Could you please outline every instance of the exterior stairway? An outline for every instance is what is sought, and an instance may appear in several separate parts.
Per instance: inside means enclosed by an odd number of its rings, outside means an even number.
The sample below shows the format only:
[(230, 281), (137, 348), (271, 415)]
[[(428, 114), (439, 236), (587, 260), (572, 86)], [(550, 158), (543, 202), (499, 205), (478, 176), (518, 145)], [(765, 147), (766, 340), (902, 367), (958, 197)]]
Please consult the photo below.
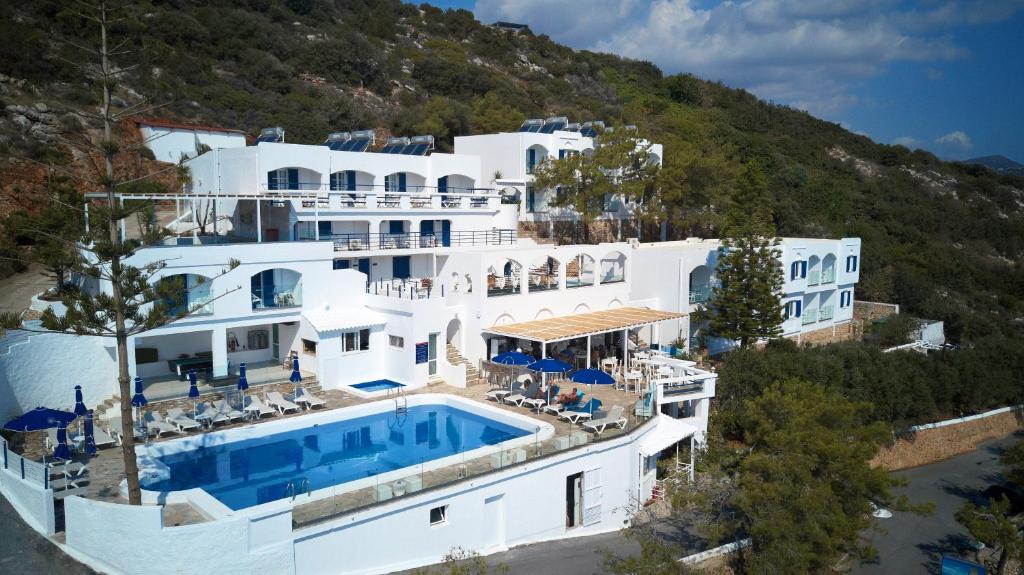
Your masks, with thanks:
[(466, 380), (467, 386), (471, 386), (484, 383), (476, 366), (472, 365), (469, 361), (465, 359), (454, 345), (448, 343), (446, 349), (447, 362), (453, 365), (458, 365), (462, 364), (466, 366)]

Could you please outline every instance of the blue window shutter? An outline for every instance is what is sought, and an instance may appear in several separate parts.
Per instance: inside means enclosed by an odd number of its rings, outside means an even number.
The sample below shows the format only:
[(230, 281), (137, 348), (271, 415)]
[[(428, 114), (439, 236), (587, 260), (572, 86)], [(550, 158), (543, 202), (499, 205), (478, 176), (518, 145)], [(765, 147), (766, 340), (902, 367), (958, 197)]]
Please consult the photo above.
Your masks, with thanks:
[(397, 256), (393, 258), (393, 277), (401, 279), (408, 279), (410, 276), (410, 256)]
[(800, 277), (802, 278), (806, 278), (807, 272), (807, 262), (805, 261), (801, 261), (801, 273)]
[(791, 265), (791, 279), (795, 280), (798, 276), (798, 268), (799, 262), (793, 262)]
[(400, 234), (404, 233), (404, 225), (403, 221), (399, 220), (389, 220), (389, 234)]
[(559, 152), (559, 159), (562, 159), (566, 157), (566, 150), (564, 149), (560, 149)]
[(287, 171), (288, 185), (288, 189), (294, 190), (299, 189), (299, 176), (297, 168), (288, 168)]
[(272, 171), (269, 171), (267, 175), (268, 179), (268, 190), (278, 190), (278, 172), (275, 170)]
[(341, 259), (343, 260), (333, 260), (333, 269), (337, 270), (342, 269), (350, 269), (350, 264), (349, 260)]
[(437, 186), (438, 192), (443, 193), (447, 192), (448, 188), (448, 176), (444, 176), (440, 178), (439, 177)]
[(398, 191), (403, 192), (407, 191), (406, 189), (407, 181), (405, 172), (399, 173), (399, 180), (398, 184), (399, 188)]
[(346, 182), (346, 189), (349, 191), (356, 191), (356, 175), (355, 171), (350, 170), (345, 172)]
[(800, 301), (795, 301), (795, 317), (801, 317), (802, 311), (802, 302)]

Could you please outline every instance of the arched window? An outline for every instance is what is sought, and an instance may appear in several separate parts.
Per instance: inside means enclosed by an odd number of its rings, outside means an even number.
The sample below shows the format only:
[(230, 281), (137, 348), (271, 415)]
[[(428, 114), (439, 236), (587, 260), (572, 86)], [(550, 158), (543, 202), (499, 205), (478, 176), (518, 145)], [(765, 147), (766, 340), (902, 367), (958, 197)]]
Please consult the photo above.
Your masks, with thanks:
[(625, 281), (625, 270), (626, 256), (620, 252), (616, 251), (603, 256), (601, 260), (600, 283), (605, 284), (621, 282)]
[(594, 258), (586, 254), (581, 253), (569, 260), (566, 265), (566, 288), (572, 288), (593, 285), (595, 280)]
[(712, 273), (710, 268), (705, 265), (700, 265), (693, 269), (689, 275), (689, 296), (688, 300), (690, 304), (701, 304), (709, 301), (714, 287), (712, 281)]
[(821, 284), (829, 284), (835, 282), (836, 262), (837, 257), (833, 254), (827, 254), (822, 262)]
[(268, 171), (266, 189), (271, 191), (278, 190), (319, 190), (321, 185), (321, 174), (317, 171), (306, 168), (296, 167), (284, 167)]
[(192, 274), (176, 274), (158, 279), (157, 291), (168, 291), (168, 294), (164, 299), (168, 314), (173, 315), (188, 313), (192, 315), (202, 315), (214, 313), (211, 293), (211, 283), (210, 279), (200, 275)]
[(526, 174), (532, 174), (537, 165), (538, 165), (547, 157), (548, 153), (547, 149), (540, 145), (533, 145), (526, 149)]
[(551, 256), (545, 256), (533, 261), (530, 266), (528, 291), (532, 293), (534, 292), (545, 291), (559, 288), (560, 262)]
[(488, 296), (498, 296), (519, 293), (521, 283), (521, 272), (522, 266), (516, 260), (508, 259), (504, 263), (489, 268), (487, 276)]
[(811, 286), (818, 285), (821, 281), (821, 261), (819, 257), (813, 255), (808, 258), (807, 263), (808, 268), (807, 281), (808, 285)]
[(301, 306), (301, 274), (292, 270), (280, 268), (276, 268), (261, 271), (251, 276), (251, 301), (253, 310)]

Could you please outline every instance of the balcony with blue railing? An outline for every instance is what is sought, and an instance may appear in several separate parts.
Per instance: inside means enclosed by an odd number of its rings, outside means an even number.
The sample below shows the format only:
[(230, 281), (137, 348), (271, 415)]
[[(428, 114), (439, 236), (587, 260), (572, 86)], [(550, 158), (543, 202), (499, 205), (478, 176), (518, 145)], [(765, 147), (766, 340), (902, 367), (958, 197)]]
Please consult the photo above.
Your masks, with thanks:
[(818, 321), (818, 312), (817, 308), (808, 308), (803, 311), (802, 315), (801, 320), (802, 325), (807, 325), (815, 323)]

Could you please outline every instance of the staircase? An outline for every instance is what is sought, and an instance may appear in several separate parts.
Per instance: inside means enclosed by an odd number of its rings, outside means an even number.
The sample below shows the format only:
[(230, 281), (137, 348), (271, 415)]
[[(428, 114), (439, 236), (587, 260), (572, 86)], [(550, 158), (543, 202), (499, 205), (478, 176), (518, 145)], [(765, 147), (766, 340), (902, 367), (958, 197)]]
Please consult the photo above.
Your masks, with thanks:
[(446, 348), (446, 358), (449, 364), (456, 365), (466, 365), (466, 379), (467, 387), (475, 385), (483, 382), (478, 369), (462, 356), (458, 349), (449, 342)]

